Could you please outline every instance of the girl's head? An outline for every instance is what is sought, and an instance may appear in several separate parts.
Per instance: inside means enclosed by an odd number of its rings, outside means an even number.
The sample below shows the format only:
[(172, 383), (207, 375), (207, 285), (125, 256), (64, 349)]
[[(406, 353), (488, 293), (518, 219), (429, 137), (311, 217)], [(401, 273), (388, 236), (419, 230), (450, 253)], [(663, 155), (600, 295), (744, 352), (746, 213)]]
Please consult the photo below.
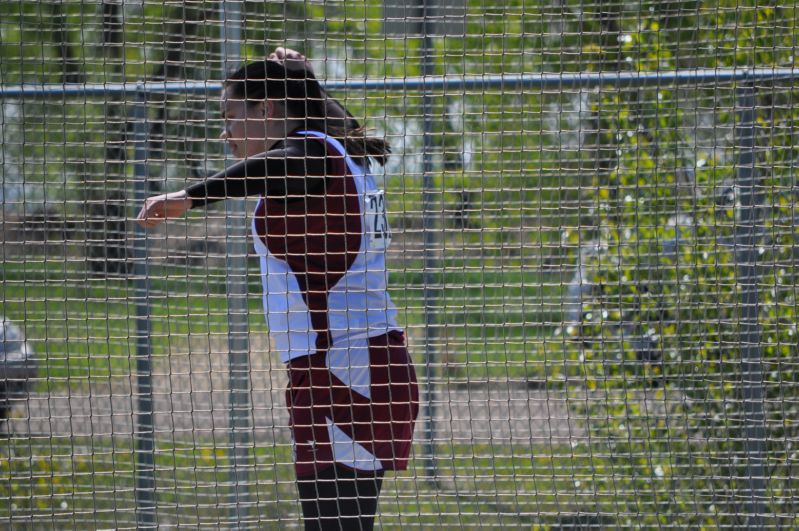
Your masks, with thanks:
[(288, 68), (282, 63), (270, 60), (263, 60), (244, 65), (229, 75), (225, 81), (221, 101), (223, 118), (225, 123), (221, 137), (229, 143), (234, 156), (241, 158), (262, 153), (297, 128), (324, 127), (324, 98), (319, 85), (313, 74), (297, 62)]
[(281, 62), (269, 59), (245, 64), (230, 74), (225, 81), (221, 100), (224, 128), (220, 137), (228, 142), (235, 157), (244, 158), (262, 153), (294, 131), (304, 129), (322, 131), (342, 141), (351, 156), (364, 165), (370, 156), (383, 165), (390, 150), (388, 144), (381, 139), (367, 137), (363, 129), (347, 129), (347, 119), (342, 119), (339, 113), (328, 113), (329, 103), (314, 75), (305, 65), (304, 61)]

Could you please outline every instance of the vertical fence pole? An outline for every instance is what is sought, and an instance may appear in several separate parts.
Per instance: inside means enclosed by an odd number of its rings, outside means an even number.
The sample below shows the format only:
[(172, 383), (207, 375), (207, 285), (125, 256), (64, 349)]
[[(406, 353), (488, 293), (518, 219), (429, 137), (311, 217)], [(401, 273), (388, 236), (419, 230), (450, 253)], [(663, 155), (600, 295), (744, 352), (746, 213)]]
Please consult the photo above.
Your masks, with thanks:
[[(137, 529), (156, 528), (155, 499), (154, 452), (154, 426), (151, 369), (151, 331), (149, 289), (149, 274), (147, 260), (147, 238), (145, 229), (136, 224), (134, 235), (134, 288), (136, 304), (136, 409), (134, 432), (135, 451), (134, 468)], [(135, 156), (134, 171), (134, 216), (147, 197), (147, 177), (148, 137), (146, 103), (146, 93), (140, 89), (136, 94), (133, 112)]]
[(758, 268), (758, 243), (762, 234), (761, 221), (761, 193), (757, 190), (758, 181), (755, 169), (755, 84), (746, 82), (737, 89), (737, 121), (735, 130), (736, 144), (739, 150), (736, 172), (736, 183), (740, 193), (740, 208), (735, 233), (735, 245), (737, 282), (740, 287), (740, 340), (742, 371), (740, 395), (743, 400), (745, 428), (745, 446), (748, 487), (746, 507), (748, 529), (762, 529), (765, 510), (765, 426), (761, 331), (758, 316), (759, 309)]
[[(246, 199), (229, 199), (225, 201), (226, 211), (226, 283), (228, 338), (229, 398), (229, 432), (231, 452), (230, 497), (230, 526), (237, 529), (246, 518), (249, 499), (249, 457), (251, 444), (250, 403), (250, 368), (248, 331), (247, 248)], [(240, 56), (241, 28), (241, 2), (219, 2), (222, 21), (221, 27), (223, 76), (227, 74), (230, 65), (238, 63)], [(232, 162), (226, 158), (226, 165)]]
[[(437, 483), (437, 464), (435, 458), (435, 372), (437, 328), (436, 306), (438, 299), (438, 274), (437, 243), (438, 212), (436, 208), (437, 196), (433, 171), (433, 103), (431, 90), (423, 86), (423, 210), (424, 242), (423, 294), (425, 331), (424, 340), (425, 401), (423, 415), (425, 422), (424, 432), (425, 448), (425, 470), (427, 476), (432, 483)], [(422, 71), (423, 79), (430, 79), (434, 73), (432, 27), (428, 11), (432, 2), (428, 0), (420, 0), (422, 8)]]

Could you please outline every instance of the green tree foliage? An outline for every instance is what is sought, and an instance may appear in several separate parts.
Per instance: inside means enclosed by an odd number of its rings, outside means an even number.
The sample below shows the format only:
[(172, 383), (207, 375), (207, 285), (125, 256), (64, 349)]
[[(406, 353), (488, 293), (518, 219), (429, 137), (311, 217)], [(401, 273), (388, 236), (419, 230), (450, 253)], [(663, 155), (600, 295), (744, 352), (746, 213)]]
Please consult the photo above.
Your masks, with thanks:
[[(789, 82), (756, 82), (754, 190), (745, 188), (737, 168), (743, 149), (744, 126), (734, 84), (716, 84), (687, 89), (663, 88), (603, 93), (592, 100), (608, 139), (615, 138), (616, 156), (605, 172), (596, 172), (591, 187), (583, 191), (595, 206), (595, 223), (582, 237), (595, 243), (596, 250), (581, 257), (592, 292), (584, 297), (580, 324), (568, 330), (583, 346), (577, 351), (589, 393), (615, 399), (586, 405), (593, 433), (608, 443), (620, 462), (630, 467), (641, 505), (649, 503), (656, 512), (651, 522), (672, 523), (679, 513), (688, 525), (701, 525), (703, 518), (685, 519), (686, 510), (742, 526), (740, 498), (751, 494), (745, 441), (752, 423), (744, 416), (743, 387), (762, 385), (764, 391), (765, 431), (766, 509), (770, 514), (794, 514), (791, 440), (797, 436), (793, 398), (797, 393), (794, 360), (797, 350), (795, 283), (796, 227), (794, 178), (791, 166), (797, 155), (792, 132), (796, 126), (795, 91)], [(795, 51), (796, 15), (793, 8), (732, 3), (681, 2), (679, 17), (672, 3), (652, 4), (652, 9), (618, 17), (618, 44), (610, 49), (594, 44), (599, 63), (609, 55), (624, 54), (631, 70), (651, 72), (681, 68), (764, 67), (793, 65)], [(742, 362), (745, 320), (749, 318), (741, 296), (754, 282), (759, 293), (755, 310), (762, 341), (753, 347), (762, 354), (763, 382), (753, 381)], [(754, 251), (748, 254), (739, 245), (747, 231), (745, 194), (754, 193)], [(757, 278), (740, 278), (747, 261), (757, 260)]]

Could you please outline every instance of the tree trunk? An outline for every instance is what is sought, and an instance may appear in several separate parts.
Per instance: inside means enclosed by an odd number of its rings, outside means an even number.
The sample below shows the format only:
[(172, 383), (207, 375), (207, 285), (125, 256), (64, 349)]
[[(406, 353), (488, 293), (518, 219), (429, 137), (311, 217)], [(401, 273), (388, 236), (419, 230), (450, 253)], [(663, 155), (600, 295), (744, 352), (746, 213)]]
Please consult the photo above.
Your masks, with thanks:
[(75, 55), (72, 48), (69, 43), (68, 34), (66, 30), (66, 23), (60, 2), (55, 2), (50, 5), (51, 22), (53, 26), (53, 42), (58, 48), (61, 61), (61, 83), (85, 83), (85, 76)]
[[(111, 275), (125, 275), (131, 272), (132, 268), (128, 259), (126, 211), (127, 202), (125, 162), (125, 147), (127, 131), (118, 127), (118, 123), (126, 123), (124, 106), (116, 102), (106, 101), (106, 119), (104, 177), (102, 186), (87, 186), (85, 190), (86, 218), (87, 261), (92, 273), (100, 276)], [(124, 81), (122, 67), (123, 49), (122, 34), (122, 5), (110, 0), (102, 3), (103, 29), (103, 53), (109, 68), (108, 72), (114, 81)]]
[[(188, 37), (196, 36), (207, 18), (205, 10), (201, 7), (190, 7), (185, 5), (170, 12), (169, 19), (176, 21), (168, 26), (163, 36), (163, 59), (149, 79), (149, 81), (169, 81), (190, 79), (195, 74), (186, 63), (186, 50), (185, 43)], [(148, 123), (148, 159), (155, 161), (165, 160), (165, 143), (167, 135), (166, 126), (169, 119), (168, 110), (166, 104), (166, 97), (159, 95), (153, 95), (147, 99), (149, 106), (155, 108), (156, 117)], [(148, 181), (148, 190), (155, 193), (161, 192), (160, 181)], [(181, 152), (186, 153), (188, 161), (192, 149), (188, 141)], [(200, 171), (195, 162), (192, 168), (190, 163), (190, 170), (193, 174)]]

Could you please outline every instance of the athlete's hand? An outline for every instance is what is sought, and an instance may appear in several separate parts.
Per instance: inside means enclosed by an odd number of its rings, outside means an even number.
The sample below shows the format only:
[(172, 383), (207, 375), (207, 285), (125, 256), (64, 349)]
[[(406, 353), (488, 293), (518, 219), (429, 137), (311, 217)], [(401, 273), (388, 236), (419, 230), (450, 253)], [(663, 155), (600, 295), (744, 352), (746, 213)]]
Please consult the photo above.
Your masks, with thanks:
[(278, 46), (268, 57), (268, 59), (283, 63), (286, 62), (288, 67), (292, 61), (296, 61), (304, 63), (305, 68), (308, 72), (313, 74), (313, 69), (311, 64), (303, 54), (295, 50)]
[(147, 198), (144, 204), (136, 219), (137, 224), (145, 228), (152, 228), (165, 221), (166, 219), (180, 217), (192, 206), (192, 199), (187, 196), (185, 190), (168, 194), (164, 194)]

